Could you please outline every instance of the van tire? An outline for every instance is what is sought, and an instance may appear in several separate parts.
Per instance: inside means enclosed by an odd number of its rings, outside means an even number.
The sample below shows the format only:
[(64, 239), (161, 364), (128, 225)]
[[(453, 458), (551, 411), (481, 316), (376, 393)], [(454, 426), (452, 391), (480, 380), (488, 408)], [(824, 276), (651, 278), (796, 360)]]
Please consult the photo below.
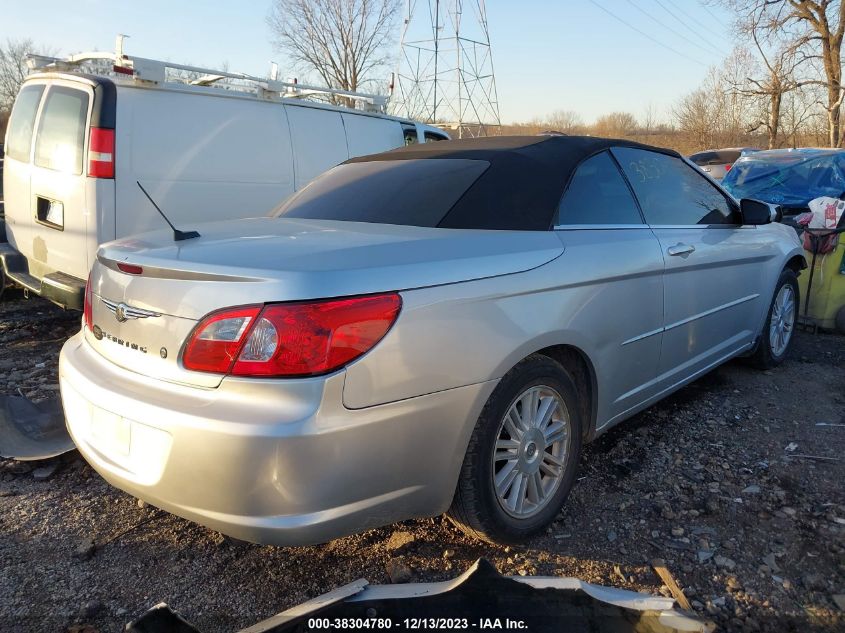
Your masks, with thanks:
[[(496, 544), (522, 544), (528, 538), (544, 531), (556, 518), (568, 495), (575, 480), (581, 452), (583, 421), (575, 384), (570, 374), (560, 363), (544, 355), (533, 354), (520, 362), (503, 377), (489, 398), (478, 419), (468, 445), (452, 504), (446, 515), (462, 530), (474, 538)], [(563, 404), (561, 419), (568, 420), (568, 447), (559, 476), (547, 480), (544, 471), (539, 477), (553, 487), (547, 492), (548, 500), (537, 504), (533, 514), (520, 517), (505, 509), (503, 501), (497, 492), (494, 479), (505, 467), (497, 471), (494, 459), (498, 441), (504, 431), (505, 418), (518, 403), (522, 406), (521, 396), (538, 388), (538, 407), (543, 408), (541, 396), (546, 393), (546, 402), (553, 401)], [(532, 462), (546, 463), (546, 451), (554, 452), (554, 446), (542, 448), (538, 445), (530, 454), (537, 455)], [(525, 486), (529, 486), (530, 475), (516, 475), (525, 479)], [(531, 447), (526, 435), (525, 444), (529, 452)], [(528, 455), (520, 448), (515, 454)]]

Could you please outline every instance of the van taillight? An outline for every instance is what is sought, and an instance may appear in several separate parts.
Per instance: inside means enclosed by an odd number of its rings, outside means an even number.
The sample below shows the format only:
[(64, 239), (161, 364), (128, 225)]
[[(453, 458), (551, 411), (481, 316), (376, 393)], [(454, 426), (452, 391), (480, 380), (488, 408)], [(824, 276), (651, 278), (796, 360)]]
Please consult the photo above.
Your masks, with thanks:
[(114, 178), (115, 132), (113, 129), (100, 128), (92, 127), (90, 131), (88, 158), (88, 176), (96, 178), (106, 178), (110, 179)]

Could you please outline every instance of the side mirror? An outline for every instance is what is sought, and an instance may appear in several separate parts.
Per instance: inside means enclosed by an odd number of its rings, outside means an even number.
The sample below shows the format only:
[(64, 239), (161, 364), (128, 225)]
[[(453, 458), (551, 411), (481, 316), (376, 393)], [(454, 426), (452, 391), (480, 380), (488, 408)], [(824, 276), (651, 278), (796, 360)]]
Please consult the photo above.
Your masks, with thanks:
[(780, 221), (782, 217), (782, 211), (780, 206), (752, 199), (742, 199), (740, 202), (740, 208), (742, 219), (742, 223), (746, 225), (762, 225), (774, 222)]

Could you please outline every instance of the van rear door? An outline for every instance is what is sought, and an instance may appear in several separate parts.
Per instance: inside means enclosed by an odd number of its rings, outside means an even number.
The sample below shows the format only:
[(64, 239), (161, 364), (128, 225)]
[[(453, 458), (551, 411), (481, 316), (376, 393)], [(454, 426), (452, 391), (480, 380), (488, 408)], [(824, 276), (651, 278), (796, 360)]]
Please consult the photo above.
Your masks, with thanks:
[[(89, 130), (88, 124), (93, 101), (93, 89), (90, 85), (69, 81), (55, 80), (47, 86), (35, 128), (30, 186), (30, 216), (34, 223), (30, 245), (21, 244), (20, 250), (29, 258), (30, 272), (38, 276), (54, 271), (59, 271), (83, 280), (88, 276), (90, 254), (96, 250), (96, 217), (88, 213), (89, 202), (86, 149)], [(36, 270), (42, 264), (44, 271)]]
[(31, 152), (34, 128), (41, 99), (46, 87), (43, 83), (38, 84), (28, 83), (19, 92), (13, 107), (6, 134), (4, 166), (3, 171), (5, 199), (4, 203), (7, 228), (7, 239), (16, 250), (21, 251), (21, 244), (31, 244), (33, 224), (30, 207)]

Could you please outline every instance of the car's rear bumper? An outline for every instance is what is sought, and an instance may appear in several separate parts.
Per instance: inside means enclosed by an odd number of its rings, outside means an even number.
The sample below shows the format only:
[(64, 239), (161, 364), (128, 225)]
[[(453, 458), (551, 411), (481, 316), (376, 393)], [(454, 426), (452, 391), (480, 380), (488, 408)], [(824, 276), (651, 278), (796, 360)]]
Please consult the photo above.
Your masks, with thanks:
[(122, 369), (99, 356), (78, 334), (65, 343), (60, 359), (60, 381), (68, 428), (81, 453), (108, 482), (163, 509), (243, 540), (283, 545), (316, 543), (404, 519), (441, 513), (449, 506), (473, 424), (495, 383), (487, 382), (359, 410), (344, 409), (342, 402), (344, 371), (327, 377), (296, 380), (257, 380), (225, 378), (217, 389), (203, 389), (163, 382)]
[(60, 272), (51, 273), (39, 278), (29, 273), (29, 269), (26, 258), (8, 243), (3, 241), (0, 245), (0, 268), (8, 281), (20, 285), (28, 291), (51, 301), (63, 307), (82, 311), (84, 302), (85, 281)]

